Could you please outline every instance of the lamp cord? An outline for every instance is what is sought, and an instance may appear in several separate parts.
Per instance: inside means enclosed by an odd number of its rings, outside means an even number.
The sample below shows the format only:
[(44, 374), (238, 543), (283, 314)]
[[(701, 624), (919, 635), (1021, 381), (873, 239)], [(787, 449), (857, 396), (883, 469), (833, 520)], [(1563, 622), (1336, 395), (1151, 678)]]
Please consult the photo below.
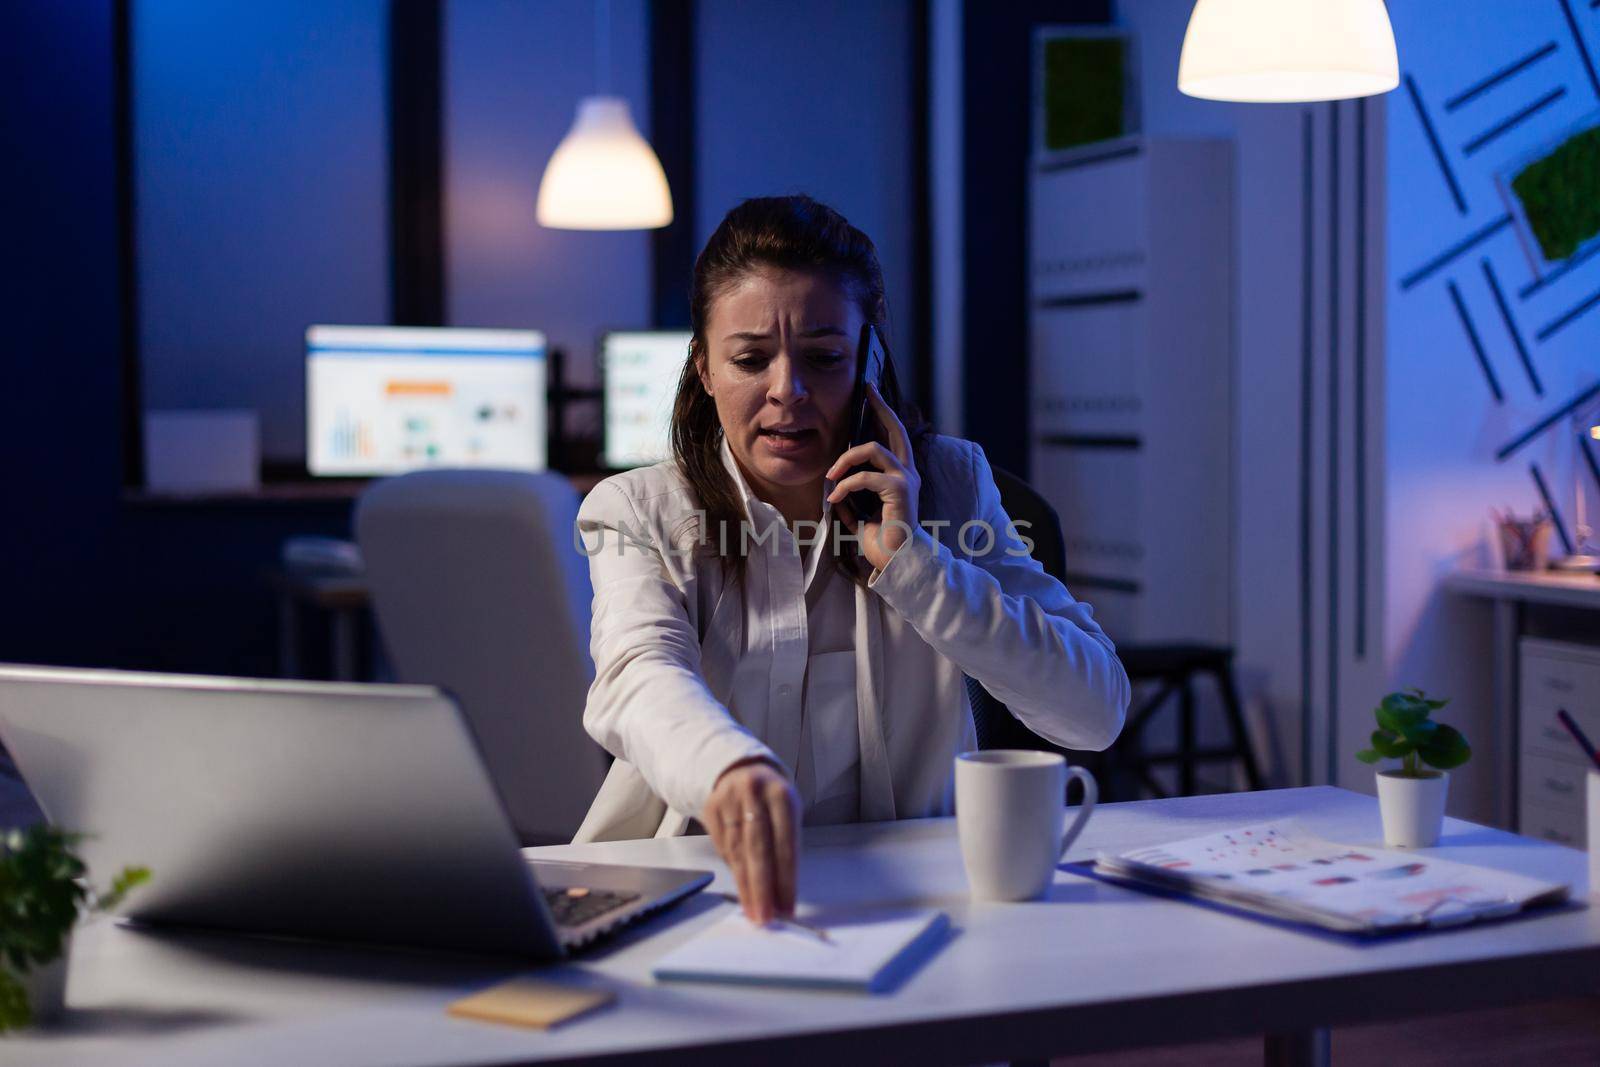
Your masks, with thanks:
[(595, 0), (596, 20), (596, 35), (597, 91), (599, 95), (610, 95), (611, 58), (610, 53), (610, 0)]

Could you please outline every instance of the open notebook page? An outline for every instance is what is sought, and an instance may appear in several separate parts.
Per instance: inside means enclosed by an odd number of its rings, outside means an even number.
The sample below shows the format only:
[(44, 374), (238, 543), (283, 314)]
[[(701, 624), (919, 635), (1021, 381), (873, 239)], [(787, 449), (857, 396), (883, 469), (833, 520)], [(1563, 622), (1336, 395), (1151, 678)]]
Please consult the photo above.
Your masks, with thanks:
[(818, 923), (830, 939), (825, 943), (808, 932), (779, 924), (757, 928), (739, 912), (733, 912), (657, 962), (652, 971), (657, 979), (781, 985), (871, 991), (886, 987), (940, 941), (949, 921), (941, 911), (916, 910), (833, 917), (807, 917), (807, 923)]

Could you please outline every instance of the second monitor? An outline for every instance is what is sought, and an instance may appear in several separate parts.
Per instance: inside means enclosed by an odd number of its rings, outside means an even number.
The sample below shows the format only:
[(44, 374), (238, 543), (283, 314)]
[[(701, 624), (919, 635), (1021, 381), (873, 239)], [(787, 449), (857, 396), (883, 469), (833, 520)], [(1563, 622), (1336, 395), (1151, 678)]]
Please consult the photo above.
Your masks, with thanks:
[(601, 338), (600, 360), (604, 394), (604, 429), (603, 458), (606, 468), (623, 469), (656, 463), (671, 456), (670, 423), (675, 393), (689, 351), (690, 331), (614, 331)]

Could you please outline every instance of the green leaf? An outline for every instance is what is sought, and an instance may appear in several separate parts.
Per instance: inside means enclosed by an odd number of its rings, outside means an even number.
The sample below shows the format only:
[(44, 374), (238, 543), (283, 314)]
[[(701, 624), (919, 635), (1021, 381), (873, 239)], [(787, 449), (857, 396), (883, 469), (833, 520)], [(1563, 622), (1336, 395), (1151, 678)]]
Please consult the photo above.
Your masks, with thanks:
[(1430, 739), (1427, 745), (1418, 748), (1418, 754), (1425, 763), (1437, 769), (1446, 770), (1462, 765), (1471, 758), (1471, 750), (1463, 735), (1453, 727), (1445, 724), (1437, 724), (1438, 728)]
[(1400, 732), (1404, 739), (1419, 749), (1426, 745), (1441, 725), (1427, 719), (1422, 719), (1405, 725)]
[(95, 905), (96, 910), (107, 911), (115, 909), (130, 890), (149, 881), (151, 876), (150, 870), (145, 867), (127, 867), (114, 878), (111, 890), (96, 900)]
[(129, 867), (115, 877), (110, 895), (97, 901), (87, 885), (87, 868), (74, 850), (84, 835), (62, 832), (45, 823), (0, 833), (0, 1031), (27, 1024), (31, 1016), (19, 977), (61, 957), (65, 939), (84, 910), (109, 899), (114, 904), (133, 888), (149, 879), (148, 869)]
[(1383, 730), (1376, 730), (1371, 735), (1371, 745), (1381, 756), (1389, 758), (1401, 758), (1414, 750), (1413, 745), (1389, 731)]
[(31, 1022), (32, 1016), (25, 989), (20, 980), (7, 969), (0, 967), (0, 1032), (25, 1027)]
[(1355, 754), (1357, 759), (1364, 763), (1373, 764), (1379, 761), (1382, 757), (1381, 753), (1374, 749), (1366, 749), (1360, 751)]
[(1408, 726), (1427, 720), (1430, 710), (1415, 698), (1404, 693), (1392, 693), (1386, 696), (1375, 711), (1375, 716), (1379, 725), (1384, 729), (1397, 734), (1403, 733)]

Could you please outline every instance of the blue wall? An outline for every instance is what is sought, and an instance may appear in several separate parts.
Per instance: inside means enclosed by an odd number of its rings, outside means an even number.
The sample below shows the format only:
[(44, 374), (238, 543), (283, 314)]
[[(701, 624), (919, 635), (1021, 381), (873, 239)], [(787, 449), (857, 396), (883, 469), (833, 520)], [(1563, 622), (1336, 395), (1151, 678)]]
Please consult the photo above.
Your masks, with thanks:
[(891, 313), (897, 366), (910, 370), (912, 348), (926, 339), (915, 338), (910, 230), (926, 221), (911, 217), (913, 171), (911, 5), (887, 0), (817, 0), (802, 5), (780, 0), (700, 0), (697, 25), (698, 243), (702, 245), (728, 210), (747, 197), (805, 192), (837, 209), (875, 241), (884, 271)]
[[(1570, 531), (1575, 477), (1588, 493), (1591, 521), (1600, 499), (1587, 472), (1575, 472), (1576, 440), (1564, 424), (1502, 462), (1496, 450), (1585, 387), (1600, 382), (1600, 307), (1593, 307), (1543, 338), (1541, 333), (1600, 292), (1600, 256), (1541, 286), (1514, 226), (1503, 224), (1509, 205), (1495, 181), (1583, 118), (1600, 122), (1600, 85), (1594, 67), (1600, 56), (1600, 11), (1585, 0), (1484, 0), (1466, 5), (1395, 4), (1392, 12), (1405, 84), (1389, 98), (1387, 529), (1389, 648), (1401, 679), (1457, 694), (1456, 714), (1477, 716), (1487, 730), (1487, 612), (1437, 590), (1438, 577), (1453, 566), (1479, 564), (1489, 507), (1510, 505), (1525, 515), (1543, 503), (1530, 468), (1537, 464)], [(1475, 86), (1491, 81), (1492, 86), (1463, 100)], [(1494, 81), (1525, 59), (1527, 65)]]
[(385, 0), (282, 0), (272, 3), (198, 4), (181, 0), (145, 0), (131, 5), (142, 377), (146, 408), (243, 407), (259, 410), (264, 457), (294, 460), (304, 455), (303, 330), (312, 322), (386, 322), (389, 316), (386, 88), (386, 9)]
[[(459, 0), (446, 4), (446, 175), (447, 296), (451, 323), (466, 326), (537, 327), (572, 356), (572, 380), (592, 381), (596, 336), (605, 329), (650, 327), (651, 291), (650, 235), (645, 232), (589, 232), (545, 229), (534, 220), (538, 186), (548, 159), (571, 125), (578, 99), (597, 92), (595, 4), (590, 0), (545, 0), (536, 4), (506, 0)], [(649, 138), (647, 10), (644, 0), (612, 0), (610, 34), (610, 91), (629, 99), (636, 125)], [(574, 425), (568, 429), (593, 432), (592, 425)]]
[(266, 674), (273, 671), (274, 617), (262, 575), (290, 533), (340, 534), (349, 528), (342, 509), (318, 505), (226, 508), (154, 507), (123, 498), (123, 388), (114, 115), (112, 3), (33, 1), (0, 6), (0, 66), (9, 80), (0, 96), (0, 122), (7, 158), (28, 160), (28, 166), (4, 168), (6, 203), (27, 206), (14, 212), (8, 251), (20, 268), (3, 289), (8, 338), (4, 353), (7, 388), (0, 391), (1, 442), (10, 463), (6, 507), (0, 514), (0, 569), (6, 601), (0, 616), (0, 660)]

